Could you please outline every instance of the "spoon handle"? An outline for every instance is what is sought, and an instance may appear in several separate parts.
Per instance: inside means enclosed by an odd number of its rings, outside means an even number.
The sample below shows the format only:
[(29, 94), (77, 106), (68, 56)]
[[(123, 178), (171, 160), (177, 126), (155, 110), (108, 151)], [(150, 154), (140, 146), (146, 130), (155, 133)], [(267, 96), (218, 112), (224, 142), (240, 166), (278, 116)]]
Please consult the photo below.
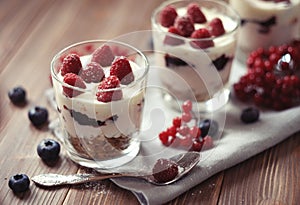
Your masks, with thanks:
[(107, 179), (110, 178), (121, 177), (124, 175), (118, 174), (107, 174), (103, 175), (95, 174), (77, 174), (69, 175), (51, 174), (43, 174), (32, 177), (32, 181), (33, 181), (37, 184), (44, 186), (50, 186), (67, 185), (80, 184), (82, 183), (95, 181)]

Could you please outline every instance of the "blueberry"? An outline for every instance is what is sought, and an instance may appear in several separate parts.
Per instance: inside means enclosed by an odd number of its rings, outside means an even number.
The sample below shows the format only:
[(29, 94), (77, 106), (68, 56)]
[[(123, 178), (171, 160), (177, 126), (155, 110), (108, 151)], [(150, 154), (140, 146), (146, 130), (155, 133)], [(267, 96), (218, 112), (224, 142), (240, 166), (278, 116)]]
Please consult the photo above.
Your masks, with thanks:
[(241, 121), (245, 123), (251, 123), (256, 122), (259, 118), (259, 111), (258, 109), (253, 107), (251, 107), (244, 109), (242, 112), (241, 117)]
[(40, 126), (47, 122), (48, 118), (48, 112), (46, 108), (38, 106), (34, 106), (36, 107), (31, 108), (28, 113), (28, 116), (30, 120), (34, 126)]
[(52, 139), (45, 139), (41, 141), (37, 147), (37, 152), (38, 154), (41, 158), (43, 160), (46, 162), (52, 161), (56, 161), (58, 159), (60, 151), (60, 144), (56, 141)]
[(19, 86), (20, 87), (15, 87), (10, 90), (9, 89), (8, 96), (9, 98), (13, 104), (18, 104), (25, 103), (26, 101), (26, 92), (24, 88)]
[(200, 120), (199, 127), (201, 131), (201, 137), (203, 138), (207, 136), (207, 135), (211, 136), (215, 136), (213, 135), (217, 134), (218, 130), (219, 130), (219, 126), (217, 122), (213, 120), (209, 119), (205, 119), (201, 121)]
[(17, 174), (11, 177), (10, 178), (8, 183), (9, 187), (13, 190), (13, 192), (17, 193), (24, 192), (29, 189), (30, 181), (27, 175), (25, 174)]

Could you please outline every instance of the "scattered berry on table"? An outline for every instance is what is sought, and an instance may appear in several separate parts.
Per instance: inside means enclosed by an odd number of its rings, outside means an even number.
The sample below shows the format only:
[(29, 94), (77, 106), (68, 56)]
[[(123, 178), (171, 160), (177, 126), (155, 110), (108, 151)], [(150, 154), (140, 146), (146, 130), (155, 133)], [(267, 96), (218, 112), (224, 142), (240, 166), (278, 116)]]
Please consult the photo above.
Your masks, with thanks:
[(182, 105), (182, 107), (183, 111), (188, 113), (189, 112), (192, 110), (192, 101), (189, 100), (185, 101)]
[(92, 63), (87, 64), (86, 68), (79, 73), (81, 74), (79, 74), (84, 81), (88, 83), (92, 83), (90, 82), (96, 83), (100, 82), (104, 77), (105, 75), (103, 69), (99, 64), (95, 62), (90, 62)]
[(124, 57), (119, 57), (119, 58), (115, 60), (112, 64), (112, 65), (110, 69), (110, 75), (113, 75), (118, 77), (122, 85), (123, 84), (127, 85), (130, 84), (133, 80), (134, 82), (134, 75), (132, 71), (132, 69), (130, 63), (128, 59)]
[(42, 125), (46, 123), (48, 120), (48, 110), (45, 108), (40, 106), (36, 106), (29, 109), (28, 114), (29, 119), (33, 125), (37, 127)]
[(30, 181), (28, 176), (25, 174), (17, 174), (11, 177), (10, 178), (8, 182), (9, 187), (14, 191), (12, 192), (19, 193), (24, 192), (28, 190), (30, 185)]
[(20, 86), (16, 87), (15, 87), (10, 90), (9, 89), (8, 96), (9, 98), (13, 104), (18, 104), (25, 103), (26, 101), (26, 92), (24, 88)]
[(103, 102), (107, 102), (116, 101), (122, 99), (123, 95), (122, 90), (118, 90), (118, 89), (111, 91), (104, 91), (107, 89), (119, 88), (120, 86), (120, 81), (117, 76), (112, 75), (102, 80), (104, 81), (101, 81), (98, 87), (98, 92), (96, 93), (97, 99), (98, 101)]
[(173, 25), (175, 20), (177, 16), (177, 12), (175, 8), (176, 7), (174, 7), (170, 5), (168, 6), (166, 6), (160, 13), (159, 20), (162, 26), (167, 27), (169, 27)]
[(191, 137), (195, 138), (199, 138), (201, 135), (201, 129), (200, 128), (196, 126), (192, 126), (191, 128), (190, 126), (190, 130), (189, 133)]
[[(79, 75), (72, 73), (67, 73), (64, 77), (63, 81), (67, 84), (74, 87), (85, 89), (86, 87), (86, 86), (83, 80)], [(81, 91), (65, 86), (63, 86), (63, 91), (66, 96), (71, 98), (74, 97), (75, 97), (82, 93)]]
[(200, 152), (202, 150), (203, 144), (204, 141), (199, 139), (193, 139), (192, 147), (192, 151), (195, 151)]
[(46, 162), (52, 161), (56, 161), (59, 157), (60, 149), (60, 144), (56, 141), (52, 139), (44, 139), (38, 144), (37, 148), (37, 152), (40, 158)]
[(82, 69), (82, 65), (80, 59), (80, 58), (77, 54), (71, 53), (72, 54), (68, 54), (63, 60), (61, 67), (61, 75), (63, 76), (68, 73), (73, 73), (78, 74), (81, 69)]
[(205, 119), (199, 122), (199, 127), (201, 131), (201, 137), (203, 138), (208, 135), (213, 136), (218, 133), (219, 127), (218, 123), (214, 120), (209, 119)]
[(181, 120), (182, 118), (182, 121), (187, 123), (191, 121), (192, 117), (192, 114), (189, 112), (183, 112), (182, 115)]
[(104, 67), (109, 66), (111, 65), (115, 57), (115, 56), (112, 51), (109, 45), (104, 45), (98, 48), (93, 52), (91, 61), (99, 64)]
[(173, 120), (173, 126), (177, 127), (177, 128), (181, 126), (181, 118), (179, 117), (175, 117)]
[(207, 20), (205, 16), (201, 10), (198, 4), (194, 3), (190, 3), (187, 8), (187, 13), (191, 18), (194, 23), (205, 23)]
[(203, 140), (203, 145), (202, 149), (205, 150), (213, 148), (214, 144), (213, 139), (211, 136), (208, 135), (204, 137)]
[[(202, 148), (205, 143), (205, 137), (207, 137), (207, 134), (214, 135), (218, 132), (218, 124), (213, 120), (208, 119), (201, 121), (198, 126), (198, 119), (194, 116), (192, 108), (192, 103), (189, 99), (182, 104), (182, 109), (183, 111), (182, 116), (178, 117), (178, 116), (173, 118), (171, 126), (159, 133), (159, 139), (164, 146), (171, 146), (174, 148), (183, 149), (189, 151), (196, 151), (200, 152)], [(213, 144), (213, 139), (209, 136), (210, 139), (208, 139), (206, 144), (210, 144), (210, 146), (205, 146), (207, 150), (212, 147), (211, 144)]]
[(259, 113), (260, 113), (258, 109), (253, 107), (249, 107), (245, 109), (244, 109), (241, 114), (241, 121), (245, 123), (252, 123), (258, 121), (259, 117)]
[(168, 159), (166, 159), (160, 158), (162, 159), (158, 159), (154, 166), (152, 170), (152, 174), (154, 178), (157, 182), (162, 183), (170, 181), (174, 179), (178, 174), (178, 165), (174, 162)]

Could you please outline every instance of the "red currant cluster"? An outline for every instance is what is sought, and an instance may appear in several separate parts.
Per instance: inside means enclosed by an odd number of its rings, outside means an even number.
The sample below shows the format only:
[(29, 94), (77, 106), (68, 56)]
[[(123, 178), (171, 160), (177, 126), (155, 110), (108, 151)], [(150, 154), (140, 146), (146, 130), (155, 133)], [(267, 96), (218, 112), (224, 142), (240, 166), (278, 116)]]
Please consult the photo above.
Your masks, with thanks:
[(187, 150), (196, 151), (200, 152), (202, 148), (208, 149), (213, 146), (213, 140), (210, 136), (206, 135), (205, 137), (201, 137), (201, 129), (197, 126), (198, 120), (194, 115), (192, 109), (192, 103), (189, 99), (182, 104), (182, 108), (183, 112), (180, 118), (179, 116), (174, 118), (170, 127), (163, 131), (159, 134), (159, 138), (163, 145), (170, 146)]
[(253, 101), (257, 106), (261, 107), (270, 108), (276, 110), (281, 110), (289, 108), (299, 103), (300, 93), (300, 81), (298, 76), (300, 67), (300, 41), (295, 41), (290, 44), (278, 46), (272, 46), (267, 49), (260, 48), (252, 52), (249, 56), (246, 63), (248, 69), (246, 74), (240, 78), (238, 82), (234, 84), (233, 88), (238, 99), (242, 101)]

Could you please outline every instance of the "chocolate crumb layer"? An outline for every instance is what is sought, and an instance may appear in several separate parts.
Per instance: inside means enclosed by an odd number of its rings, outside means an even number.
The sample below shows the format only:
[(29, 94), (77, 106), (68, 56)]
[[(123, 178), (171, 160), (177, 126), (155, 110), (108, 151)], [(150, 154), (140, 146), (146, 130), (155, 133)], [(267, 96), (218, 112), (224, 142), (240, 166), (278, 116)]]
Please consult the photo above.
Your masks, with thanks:
[(110, 138), (103, 136), (105, 135), (101, 135), (94, 137), (83, 137), (73, 136), (69, 134), (68, 135), (68, 140), (69, 144), (68, 147), (70, 148), (81, 157), (88, 159), (101, 160), (105, 160), (112, 159), (118, 157), (122, 155), (122, 151), (128, 148), (131, 140), (131, 137), (122, 135), (120, 137), (116, 138)]

